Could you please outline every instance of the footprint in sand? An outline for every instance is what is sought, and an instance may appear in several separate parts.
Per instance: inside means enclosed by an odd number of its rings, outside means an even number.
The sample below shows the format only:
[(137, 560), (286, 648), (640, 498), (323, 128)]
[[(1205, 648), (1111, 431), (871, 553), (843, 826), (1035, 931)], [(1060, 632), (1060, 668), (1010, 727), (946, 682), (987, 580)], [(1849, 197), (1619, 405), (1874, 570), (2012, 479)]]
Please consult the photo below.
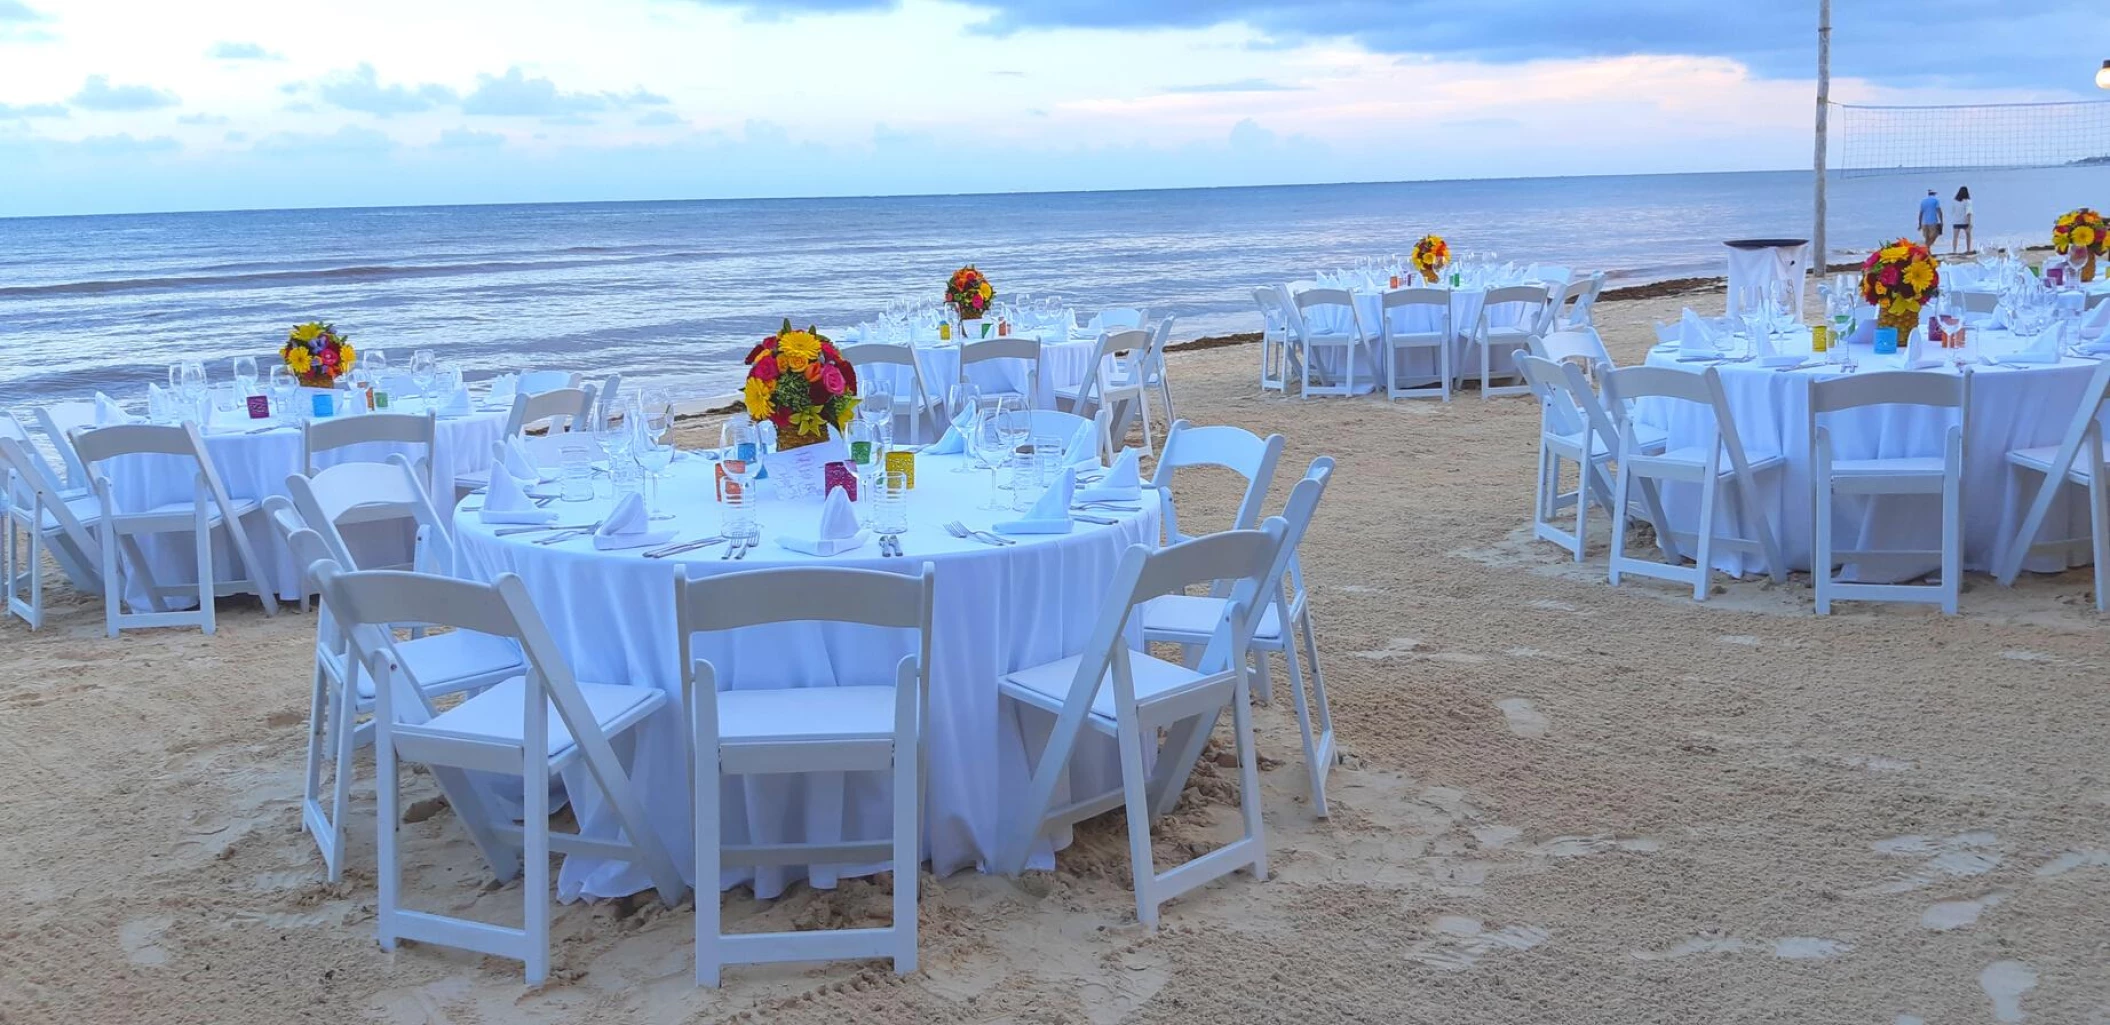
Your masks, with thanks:
[(1985, 850), (1997, 844), (1997, 837), (1991, 832), (1975, 831), (1944, 838), (1932, 838), (1915, 835), (1897, 837), (1879, 841), (1873, 845), (1877, 852), (1897, 857), (1915, 858), (1931, 855), (1914, 870), (1901, 878), (1853, 891), (1858, 896), (1897, 894), (1925, 888), (1945, 879), (1974, 877), (1991, 871), (2003, 862), (2002, 855)]
[(1631, 951), (1632, 958), (1645, 961), (1670, 960), (1699, 955), (1738, 954), (1763, 950), (1770, 951), (1774, 957), (1786, 960), (1823, 960), (1839, 957), (1853, 949), (1852, 945), (1842, 941), (1818, 937), (1785, 937), (1772, 941), (1747, 941), (1733, 936), (1713, 934), (1703, 934), (1688, 938), (1662, 951)]
[(1979, 974), (1979, 984), (1992, 1002), (1994, 1018), (2000, 1022), (2019, 1022), (2024, 1020), (2025, 1014), (2020, 1005), (2024, 995), (2035, 988), (2038, 980), (2033, 968), (2022, 961), (2006, 960), (1991, 963)]
[(1498, 700), (1495, 705), (1504, 715), (1508, 728), (1514, 735), (1527, 738), (1541, 738), (1546, 734), (1549, 724), (1547, 717), (1536, 709), (1529, 700), (1518, 698)]
[(119, 928), (119, 942), (129, 961), (135, 965), (154, 966), (166, 964), (170, 958), (169, 952), (159, 944), (162, 934), (173, 924), (171, 918), (164, 917), (129, 920)]
[(1929, 907), (1921, 914), (1922, 927), (1939, 932), (1952, 930), (1974, 924), (1984, 911), (2002, 903), (2007, 897), (2006, 893), (1994, 892), (1973, 900), (1942, 901)]
[(2035, 870), (2035, 875), (2041, 878), (2057, 877), (2080, 868), (2099, 867), (2110, 867), (2110, 851), (2089, 849), (2068, 852)]
[(1441, 971), (1456, 972), (1468, 970), (1490, 955), (1528, 950), (1547, 941), (1551, 934), (1544, 928), (1527, 925), (1514, 925), (1489, 931), (1480, 920), (1462, 916), (1440, 916), (1434, 921), (1435, 935), (1410, 946), (1407, 955), (1410, 959)]
[(1662, 849), (1659, 841), (1644, 837), (1623, 838), (1609, 835), (1569, 836), (1557, 837), (1530, 848), (1531, 853), (1540, 857), (1560, 859), (1617, 851), (1631, 853), (1654, 853)]

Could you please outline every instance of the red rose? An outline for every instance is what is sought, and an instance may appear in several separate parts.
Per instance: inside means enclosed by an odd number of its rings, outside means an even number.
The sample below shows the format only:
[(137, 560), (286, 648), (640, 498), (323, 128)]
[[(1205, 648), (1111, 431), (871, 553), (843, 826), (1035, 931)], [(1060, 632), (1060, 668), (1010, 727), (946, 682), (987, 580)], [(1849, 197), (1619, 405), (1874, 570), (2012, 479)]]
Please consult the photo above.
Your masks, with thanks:
[(820, 382), (825, 388), (829, 397), (843, 395), (846, 384), (842, 373), (831, 365), (822, 371)]
[(789, 429), (791, 412), (780, 404), (771, 415), (770, 420), (780, 429)]
[(775, 356), (764, 356), (758, 360), (753, 360), (753, 376), (765, 382), (773, 382), (779, 377), (779, 370)]
[(808, 396), (810, 402), (816, 406), (824, 405), (830, 396), (824, 384), (818, 380), (814, 380), (809, 383)]
[(1899, 281), (1899, 273), (1896, 267), (1892, 266), (1884, 269), (1880, 277), (1883, 284), (1888, 285), (1896, 285)]
[(745, 357), (744, 362), (752, 366), (760, 356), (769, 348), (767, 343), (755, 345)]
[(840, 370), (845, 382), (845, 390), (852, 393), (856, 392), (858, 384), (854, 366), (844, 361), (840, 366)]

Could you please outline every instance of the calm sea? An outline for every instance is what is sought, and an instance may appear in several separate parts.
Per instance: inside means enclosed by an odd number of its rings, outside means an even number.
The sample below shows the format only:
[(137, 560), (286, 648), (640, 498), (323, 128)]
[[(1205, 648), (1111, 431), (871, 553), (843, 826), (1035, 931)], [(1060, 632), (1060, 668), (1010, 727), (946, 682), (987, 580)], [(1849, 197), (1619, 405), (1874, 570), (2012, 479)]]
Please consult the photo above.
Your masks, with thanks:
[[(0, 405), (110, 391), (130, 400), (178, 357), (204, 358), (220, 380), (232, 356), (269, 354), (295, 321), (330, 320), (365, 349), (381, 348), (400, 358), (423, 346), (478, 372), (533, 367), (625, 372), (632, 380), (659, 379), (693, 394), (731, 390), (740, 356), (784, 317), (830, 327), (865, 319), (895, 296), (934, 297), (951, 269), (973, 261), (1003, 290), (1067, 297), (1080, 309), (1139, 305), (1179, 315), (1178, 338), (1257, 329), (1248, 287), (1405, 250), (1425, 231), (1446, 234), (1454, 248), (1607, 271), (1624, 282), (1722, 272), (1723, 238), (1808, 235), (1811, 188), (1807, 173), (1767, 172), (1017, 195), (339, 209), (0, 219)], [(1973, 186), (1981, 242), (2043, 241), (2053, 215), (2076, 204), (2109, 202), (2110, 168), (1861, 178), (1836, 183), (1831, 200), (1834, 250), (1862, 249), (1908, 231), (1924, 189)]]

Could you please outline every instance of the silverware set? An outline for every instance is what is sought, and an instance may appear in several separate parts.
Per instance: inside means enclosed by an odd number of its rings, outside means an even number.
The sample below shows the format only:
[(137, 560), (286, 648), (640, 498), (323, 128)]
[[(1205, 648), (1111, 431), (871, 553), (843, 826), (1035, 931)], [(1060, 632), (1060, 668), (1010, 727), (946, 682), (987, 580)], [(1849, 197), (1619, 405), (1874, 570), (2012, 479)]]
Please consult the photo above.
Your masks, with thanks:
[(736, 561), (743, 560), (747, 552), (758, 544), (758, 539), (732, 539), (727, 551), (721, 555), (721, 561), (729, 560)]
[(699, 550), (724, 542), (726, 537), (719, 535), (688, 542), (679, 543), (656, 549), (643, 553), (645, 558), (658, 559)]
[(892, 534), (880, 534), (879, 539), (879, 544), (882, 557), (904, 557), (906, 553), (902, 551), (898, 535)]
[(1016, 541), (1004, 538), (991, 532), (974, 530), (966, 527), (960, 521), (952, 521), (944, 524), (944, 529), (953, 536), (960, 539), (969, 539), (993, 546), (1002, 547), (1014, 545)]
[(591, 534), (601, 526), (601, 521), (587, 526), (575, 528), (569, 528), (546, 537), (536, 539), (532, 543), (545, 546), (573, 539)]
[(560, 531), (590, 530), (596, 528), (598, 524), (578, 525), (556, 525), (552, 524), (514, 527), (498, 529), (492, 532), (494, 536), (504, 537), (532, 533), (544, 533)]

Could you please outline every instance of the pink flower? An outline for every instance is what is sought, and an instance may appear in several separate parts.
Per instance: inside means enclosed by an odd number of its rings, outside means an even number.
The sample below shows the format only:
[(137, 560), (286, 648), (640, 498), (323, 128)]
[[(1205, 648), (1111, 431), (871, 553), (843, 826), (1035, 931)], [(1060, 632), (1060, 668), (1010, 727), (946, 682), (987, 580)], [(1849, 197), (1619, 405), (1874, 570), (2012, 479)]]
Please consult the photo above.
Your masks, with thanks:
[(774, 355), (766, 355), (755, 361), (753, 368), (753, 375), (758, 379), (766, 383), (775, 381), (779, 375), (778, 367)]
[(845, 380), (840, 370), (833, 366), (826, 366), (821, 373), (821, 382), (831, 397), (843, 394), (846, 386)]

